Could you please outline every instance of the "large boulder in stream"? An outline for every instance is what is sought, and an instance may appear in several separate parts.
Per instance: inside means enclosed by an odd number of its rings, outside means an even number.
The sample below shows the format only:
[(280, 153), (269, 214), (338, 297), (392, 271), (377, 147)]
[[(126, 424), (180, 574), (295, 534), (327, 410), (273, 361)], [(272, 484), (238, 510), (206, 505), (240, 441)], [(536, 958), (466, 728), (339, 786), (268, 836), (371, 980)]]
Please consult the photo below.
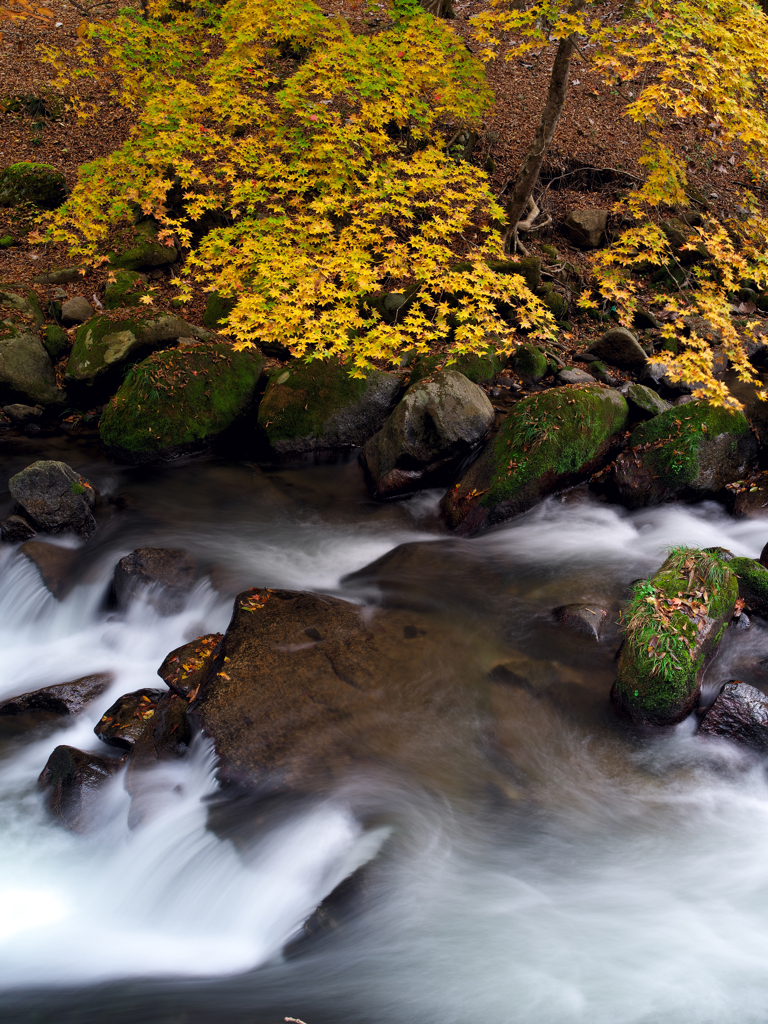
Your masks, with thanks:
[(140, 463), (167, 459), (204, 449), (251, 409), (256, 399), (264, 361), (260, 353), (253, 348), (236, 353), (229, 344), (201, 344), (155, 353), (129, 370), (119, 390), (106, 405), (100, 421), (100, 435), (103, 442), (114, 455), (129, 462)]
[(727, 484), (742, 478), (757, 455), (758, 444), (750, 429), (749, 423), (742, 412), (714, 406), (706, 400), (696, 400), (679, 407), (673, 407), (636, 427), (631, 435), (628, 449), (617, 458), (612, 473), (612, 481), (621, 501), (630, 507), (637, 508), (683, 497), (698, 499), (721, 492)]
[(361, 446), (380, 428), (395, 403), (401, 385), (398, 376), (373, 369), (363, 378), (350, 377), (350, 368), (335, 360), (318, 360), (308, 363), (298, 359), (273, 372), (259, 406), (258, 424), (272, 449), (279, 455), (297, 455), (310, 452), (334, 450)]
[(114, 596), (119, 607), (125, 610), (135, 599), (143, 599), (162, 616), (174, 615), (182, 610), (198, 577), (198, 565), (186, 551), (176, 549), (140, 548), (123, 557), (115, 568), (113, 584)]
[(487, 434), (494, 422), (494, 410), (485, 392), (458, 371), (449, 368), (435, 373), (411, 386), (379, 432), (369, 440), (361, 454), (361, 460), (375, 497), (387, 498), (441, 483)]
[(497, 435), (490, 440), (481, 454), (443, 498), (441, 506), (446, 522), (461, 534), (468, 535), (527, 510), (549, 494), (584, 479), (602, 465), (618, 442), (629, 412), (626, 400), (617, 391), (596, 384), (558, 388), (530, 396), (516, 404), (503, 423)]
[(101, 788), (119, 771), (123, 763), (121, 759), (100, 756), (66, 745), (56, 747), (50, 756), (38, 779), (38, 786), (43, 791), (46, 807), (51, 815), (72, 831), (81, 832), (87, 831), (93, 823), (93, 805)]
[(89, 481), (63, 462), (44, 460), (34, 463), (10, 478), (8, 486), (16, 505), (16, 512), (37, 532), (52, 534), (71, 532), (87, 538), (94, 532), (96, 525), (93, 513), (98, 493)]
[(673, 551), (653, 577), (635, 583), (626, 620), (624, 642), (620, 652), (617, 678), (611, 694), (613, 701), (634, 723), (655, 726), (675, 725), (693, 711), (699, 699), (702, 675), (732, 618), (738, 594), (738, 581), (729, 564), (713, 552), (677, 548)]
[(47, 406), (61, 404), (66, 400), (65, 392), (57, 386), (54, 368), (48, 353), (35, 332), (25, 325), (0, 320), (0, 405), (18, 403)]
[(354, 765), (358, 771), (383, 766), (389, 771), (405, 771), (440, 787), (472, 776), (460, 767), (479, 754), (466, 729), (480, 712), (482, 676), (475, 644), (453, 626), (408, 610), (362, 608), (345, 601), (312, 593), (254, 588), (237, 596), (232, 620), (190, 707), (190, 716), (214, 741), (223, 782), (261, 794), (288, 789), (300, 792), (327, 791), (328, 785), (346, 778)]
[(209, 333), (173, 316), (163, 315), (153, 318), (136, 318), (118, 320), (102, 315), (87, 320), (77, 331), (74, 344), (66, 366), (65, 379), (70, 393), (77, 399), (90, 405), (102, 401), (117, 389), (128, 365), (137, 362), (156, 350), (182, 338), (210, 339)]

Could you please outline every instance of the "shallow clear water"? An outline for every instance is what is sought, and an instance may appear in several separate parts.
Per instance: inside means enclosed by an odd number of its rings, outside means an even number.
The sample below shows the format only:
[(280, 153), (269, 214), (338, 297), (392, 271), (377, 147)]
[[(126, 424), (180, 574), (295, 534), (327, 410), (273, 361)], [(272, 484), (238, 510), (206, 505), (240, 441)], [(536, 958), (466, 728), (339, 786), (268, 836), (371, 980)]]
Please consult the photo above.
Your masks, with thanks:
[[(552, 619), (551, 608), (570, 601), (597, 600), (616, 617), (628, 583), (657, 566), (669, 544), (720, 545), (754, 557), (768, 538), (768, 523), (733, 520), (715, 505), (676, 506), (631, 513), (580, 496), (551, 500), (528, 515), (473, 540), (455, 541), (439, 526), (436, 492), (386, 507), (368, 501), (355, 463), (270, 471), (208, 459), (176, 464), (163, 470), (115, 468), (72, 450), (67, 458), (106, 492), (123, 496), (114, 516), (75, 558), (71, 593), (60, 603), (47, 594), (32, 566), (11, 547), (0, 551), (0, 698), (97, 671), (114, 672), (111, 690), (68, 726), (0, 737), (0, 1011), (3, 1020), (42, 1024), (120, 1022), (276, 1022), (289, 1015), (314, 1024), (327, 1021), (648, 1024), (763, 1021), (768, 995), (768, 791), (764, 764), (723, 743), (699, 740), (692, 720), (665, 734), (639, 734), (617, 721), (608, 702), (619, 632), (614, 625), (601, 644), (563, 630)], [(92, 726), (115, 697), (138, 687), (161, 685), (155, 670), (169, 650), (203, 632), (225, 629), (235, 592), (252, 584), (309, 589), (358, 601), (414, 608), (458, 630), (479, 673), (502, 660), (527, 681), (524, 687), (489, 685), (486, 705), (456, 728), (477, 755), (453, 760), (456, 780), (367, 769), (317, 800), (277, 804), (238, 830), (238, 808), (230, 810), (228, 839), (207, 829), (210, 809), (221, 805), (212, 749), (198, 740), (188, 760), (155, 770), (151, 813), (133, 830), (127, 825), (129, 800), (118, 775), (103, 792), (95, 831), (73, 836), (47, 821), (34, 781), (58, 742), (98, 750)], [(104, 601), (117, 558), (143, 545), (187, 547), (208, 572), (183, 613), (163, 620), (143, 604), (122, 618), (106, 610)], [(285, 956), (281, 950), (320, 901), (344, 878), (366, 863), (353, 913), (339, 926)], [(732, 638), (707, 674), (710, 688), (738, 671), (757, 685), (767, 684), (768, 628), (758, 622)], [(424, 746), (454, 742), (437, 720)], [(8, 475), (33, 459), (25, 452), (7, 459)]]

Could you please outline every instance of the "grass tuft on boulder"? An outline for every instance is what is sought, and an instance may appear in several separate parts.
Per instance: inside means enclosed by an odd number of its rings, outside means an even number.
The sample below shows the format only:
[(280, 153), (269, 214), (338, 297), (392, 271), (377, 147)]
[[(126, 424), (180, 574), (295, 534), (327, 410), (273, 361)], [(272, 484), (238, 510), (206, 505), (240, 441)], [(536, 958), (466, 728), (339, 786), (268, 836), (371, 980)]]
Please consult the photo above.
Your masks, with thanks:
[(625, 616), (625, 641), (621, 649), (617, 678), (611, 694), (614, 703), (637, 724), (660, 726), (673, 725), (683, 720), (696, 706), (700, 692), (701, 677), (732, 617), (738, 593), (738, 581), (732, 567), (715, 552), (680, 547), (672, 549), (662, 566), (653, 576), (634, 585), (630, 606)]

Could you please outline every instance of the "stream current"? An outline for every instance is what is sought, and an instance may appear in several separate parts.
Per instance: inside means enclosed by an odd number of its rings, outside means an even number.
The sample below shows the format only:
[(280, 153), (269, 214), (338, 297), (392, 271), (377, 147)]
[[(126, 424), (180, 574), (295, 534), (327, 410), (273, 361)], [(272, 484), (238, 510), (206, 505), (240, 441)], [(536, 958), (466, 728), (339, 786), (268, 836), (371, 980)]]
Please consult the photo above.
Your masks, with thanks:
[[(155, 469), (115, 467), (68, 440), (66, 450), (21, 441), (5, 450), (3, 480), (38, 458), (64, 458), (105, 494), (122, 496), (111, 519), (73, 556), (72, 590), (59, 602), (47, 592), (35, 568), (10, 545), (0, 551), (0, 699), (95, 672), (113, 672), (111, 689), (72, 721), (0, 731), (0, 1019), (27, 1024), (276, 1024), (288, 1015), (311, 1024), (692, 1024), (766, 1021), (768, 994), (768, 783), (765, 764), (726, 743), (697, 739), (694, 719), (659, 734), (633, 732), (615, 717), (608, 700), (619, 639), (615, 625), (599, 643), (556, 624), (551, 609), (572, 601), (598, 601), (616, 619), (629, 582), (656, 568), (671, 544), (718, 545), (755, 558), (768, 538), (768, 523), (732, 519), (718, 505), (673, 505), (631, 513), (576, 491), (475, 539), (456, 541), (439, 525), (437, 491), (385, 506), (369, 501), (355, 462), (267, 470), (209, 457)], [(187, 759), (154, 769), (152, 812), (138, 827), (128, 828), (129, 799), (118, 774), (100, 795), (99, 827), (84, 836), (68, 833), (47, 819), (35, 781), (56, 743), (99, 750), (92, 727), (115, 697), (143, 686), (162, 686), (155, 672), (168, 651), (201, 633), (225, 630), (236, 592), (252, 585), (312, 590), (366, 603), (408, 607), (449, 624), (466, 643), (467, 663), (436, 666), (456, 691), (466, 673), (485, 676), (497, 661), (512, 665), (523, 685), (507, 686), (487, 716), (458, 712), (449, 736), (444, 716), (423, 739), (424, 772), (367, 770), (314, 800), (275, 801), (239, 829), (238, 810), (221, 801), (212, 746), (199, 738)], [(135, 604), (123, 618), (104, 608), (116, 560), (139, 546), (185, 547), (208, 571), (181, 614), (160, 619), (148, 604)], [(705, 693), (731, 677), (768, 687), (768, 626), (754, 619), (749, 629), (729, 637), (707, 673)], [(309, 914), (344, 878), (367, 879), (342, 925), (284, 953)], [(212, 808), (229, 821), (226, 829), (210, 829)], [(6, 491), (0, 513), (11, 511)]]

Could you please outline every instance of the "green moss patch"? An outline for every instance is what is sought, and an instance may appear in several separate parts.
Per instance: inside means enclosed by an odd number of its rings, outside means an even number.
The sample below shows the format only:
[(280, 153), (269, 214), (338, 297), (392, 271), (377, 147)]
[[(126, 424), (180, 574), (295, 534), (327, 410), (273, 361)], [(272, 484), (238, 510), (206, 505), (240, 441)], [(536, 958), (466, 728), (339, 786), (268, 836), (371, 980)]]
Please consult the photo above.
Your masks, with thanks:
[(727, 563), (715, 553), (686, 548), (673, 550), (655, 576), (635, 584), (626, 618), (625, 641), (621, 652), (613, 699), (635, 722), (653, 725), (671, 725), (683, 720), (693, 709), (698, 699), (702, 673), (731, 619), (738, 594), (738, 582), (731, 563)]
[(518, 346), (511, 359), (511, 366), (514, 371), (526, 385), (536, 383), (543, 379), (549, 369), (548, 360), (542, 351), (535, 345), (525, 343)]
[(114, 276), (114, 280), (108, 283), (105, 290), (105, 308), (112, 310), (127, 307), (140, 306), (142, 297), (148, 293), (146, 276), (135, 271), (127, 270), (117, 270)]
[(143, 221), (135, 227), (132, 238), (124, 248), (109, 254), (109, 262), (113, 268), (136, 271), (148, 268), (159, 267), (175, 262), (178, 257), (178, 251), (174, 246), (160, 242), (158, 238), (158, 229), (152, 221)]
[(229, 344), (206, 344), (157, 352), (129, 370), (119, 391), (106, 406), (101, 418), (100, 432), (103, 443), (122, 457), (137, 462), (166, 458), (204, 447), (235, 422), (253, 404), (263, 365), (263, 358), (255, 349), (235, 353)]
[(0, 205), (17, 205), (23, 202), (28, 202), (41, 209), (53, 210), (62, 205), (66, 198), (65, 178), (63, 174), (50, 165), (27, 162), (19, 162), (0, 171)]
[(236, 298), (230, 298), (222, 296), (217, 292), (213, 292), (208, 298), (202, 320), (205, 327), (214, 330), (220, 325), (233, 310), (237, 302)]
[(43, 344), (50, 357), (55, 364), (69, 349), (69, 341), (68, 336), (62, 327), (54, 324), (46, 326), (44, 333)]
[(524, 399), (513, 408), (496, 436), (443, 500), (443, 511), (452, 527), (464, 525), (466, 533), (526, 510), (547, 494), (572, 483), (597, 468), (608, 453), (615, 437), (627, 421), (628, 407), (624, 398), (616, 391), (595, 384), (553, 389)]

